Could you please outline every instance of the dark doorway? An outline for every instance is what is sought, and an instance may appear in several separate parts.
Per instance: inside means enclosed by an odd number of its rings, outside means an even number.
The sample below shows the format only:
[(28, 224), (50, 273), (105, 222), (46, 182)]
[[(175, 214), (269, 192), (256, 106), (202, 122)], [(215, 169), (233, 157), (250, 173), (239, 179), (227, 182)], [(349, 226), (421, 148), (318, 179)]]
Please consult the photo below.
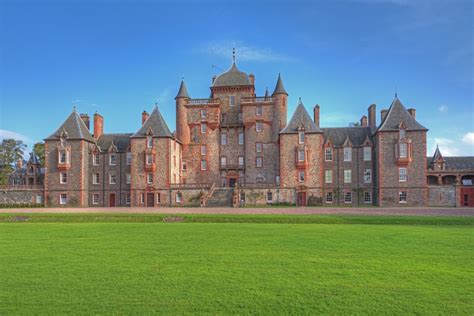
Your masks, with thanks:
[(306, 206), (306, 192), (301, 192), (297, 193), (297, 205), (300, 206)]
[(154, 205), (154, 193), (147, 193), (147, 207), (153, 207)]
[(467, 207), (474, 207), (474, 188), (461, 188), (461, 202), (462, 206)]
[(111, 207), (115, 207), (116, 205), (116, 197), (115, 193), (111, 193), (109, 196), (109, 206)]
[(229, 178), (229, 187), (233, 187), (231, 188), (235, 187), (235, 186), (237, 179), (235, 178)]

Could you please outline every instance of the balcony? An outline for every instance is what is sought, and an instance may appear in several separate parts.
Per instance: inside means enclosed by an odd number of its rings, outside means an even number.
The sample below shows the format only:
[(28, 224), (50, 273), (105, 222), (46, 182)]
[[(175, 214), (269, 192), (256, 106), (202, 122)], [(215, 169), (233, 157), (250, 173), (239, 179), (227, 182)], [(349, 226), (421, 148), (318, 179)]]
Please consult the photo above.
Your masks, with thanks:
[(241, 103), (243, 104), (264, 103), (270, 103), (274, 101), (274, 98), (272, 97), (242, 97), (241, 99)]
[(154, 162), (150, 164), (146, 164), (145, 162), (145, 171), (148, 172), (152, 172), (156, 171), (156, 163)]
[(205, 98), (201, 99), (189, 99), (186, 101), (186, 105), (200, 106), (205, 105), (218, 105), (220, 104), (220, 100), (217, 98)]
[(297, 159), (296, 164), (296, 168), (299, 169), (306, 169), (308, 165), (307, 161), (306, 160), (302, 161), (298, 161)]
[(71, 166), (70, 162), (58, 162), (57, 167), (58, 170), (68, 170)]

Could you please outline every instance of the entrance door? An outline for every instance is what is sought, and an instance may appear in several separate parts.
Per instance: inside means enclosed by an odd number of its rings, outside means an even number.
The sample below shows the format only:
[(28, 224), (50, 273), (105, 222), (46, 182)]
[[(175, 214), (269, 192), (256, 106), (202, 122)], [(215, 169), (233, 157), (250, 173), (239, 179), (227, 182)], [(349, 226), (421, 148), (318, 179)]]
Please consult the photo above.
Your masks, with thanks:
[(300, 206), (306, 206), (306, 192), (301, 192), (297, 193), (297, 205)]
[(461, 205), (465, 207), (474, 207), (474, 188), (469, 188), (463, 187), (465, 188), (461, 188)]
[(115, 207), (116, 205), (116, 197), (115, 193), (111, 193), (109, 197), (109, 206), (111, 207)]
[(229, 178), (229, 187), (233, 187), (231, 188), (235, 187), (236, 182), (236, 178)]
[(147, 193), (147, 207), (153, 207), (154, 205), (154, 193)]

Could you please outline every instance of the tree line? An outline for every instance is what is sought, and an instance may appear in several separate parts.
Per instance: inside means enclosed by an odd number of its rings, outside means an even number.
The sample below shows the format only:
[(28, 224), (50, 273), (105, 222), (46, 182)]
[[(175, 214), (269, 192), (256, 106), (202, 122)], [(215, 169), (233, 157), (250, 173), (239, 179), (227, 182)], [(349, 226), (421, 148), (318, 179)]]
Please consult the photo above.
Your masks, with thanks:
[[(9, 139), (3, 139), (0, 145), (0, 185), (4, 185), (8, 184), (8, 180), (11, 173), (15, 171), (17, 167), (17, 163), (20, 159), (23, 160), (27, 147), (21, 140)], [(38, 143), (34, 144), (32, 152), (38, 156), (40, 161), (41, 167), (44, 167), (44, 145), (43, 141)]]

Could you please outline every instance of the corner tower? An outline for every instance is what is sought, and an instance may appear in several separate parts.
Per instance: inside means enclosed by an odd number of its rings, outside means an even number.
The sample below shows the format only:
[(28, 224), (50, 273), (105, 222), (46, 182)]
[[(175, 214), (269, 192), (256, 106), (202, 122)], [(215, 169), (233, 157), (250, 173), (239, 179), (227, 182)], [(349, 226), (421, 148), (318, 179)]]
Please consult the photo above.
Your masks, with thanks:
[(272, 95), (275, 101), (274, 105), (275, 107), (275, 114), (274, 129), (277, 134), (286, 126), (287, 122), (287, 104), (288, 94), (285, 89), (280, 75), (279, 73), (277, 82), (274, 91)]
[(185, 146), (189, 145), (190, 141), (190, 131), (187, 120), (187, 113), (186, 104), (189, 99), (189, 95), (187, 89), (187, 88), (183, 78), (177, 95), (175, 98), (176, 102), (176, 136), (182, 143)]

